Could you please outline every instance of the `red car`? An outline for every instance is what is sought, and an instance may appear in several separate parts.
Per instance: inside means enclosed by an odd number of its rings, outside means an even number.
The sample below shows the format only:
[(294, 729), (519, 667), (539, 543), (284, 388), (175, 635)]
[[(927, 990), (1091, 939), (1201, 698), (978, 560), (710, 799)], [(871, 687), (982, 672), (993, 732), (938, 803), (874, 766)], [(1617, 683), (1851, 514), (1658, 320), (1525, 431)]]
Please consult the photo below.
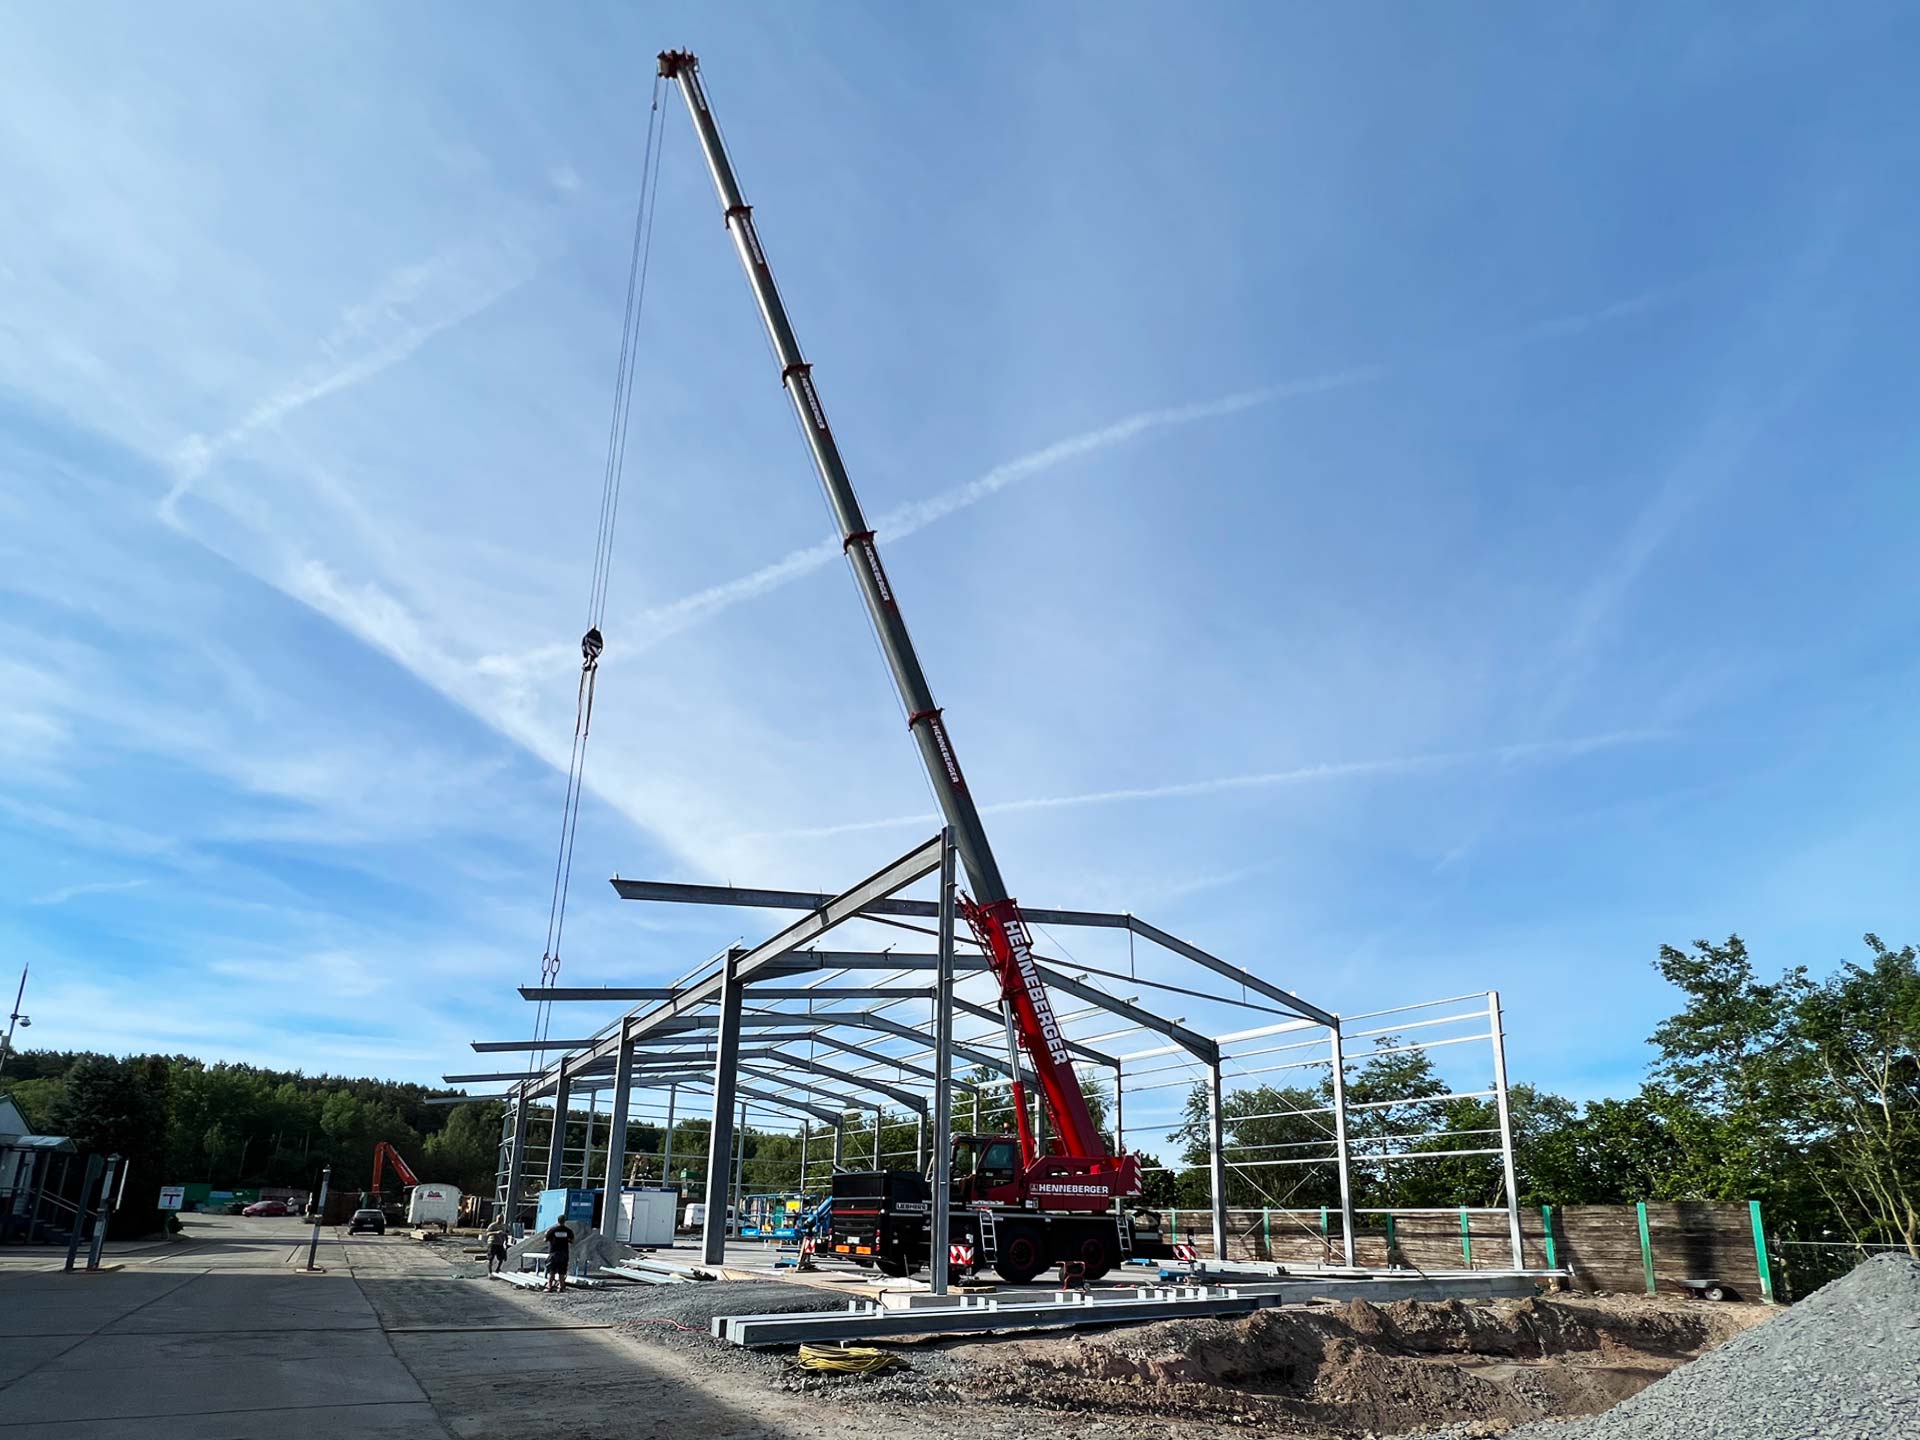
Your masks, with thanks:
[(293, 1213), (285, 1202), (278, 1200), (264, 1200), (244, 1207), (241, 1213), (245, 1216), (286, 1216)]

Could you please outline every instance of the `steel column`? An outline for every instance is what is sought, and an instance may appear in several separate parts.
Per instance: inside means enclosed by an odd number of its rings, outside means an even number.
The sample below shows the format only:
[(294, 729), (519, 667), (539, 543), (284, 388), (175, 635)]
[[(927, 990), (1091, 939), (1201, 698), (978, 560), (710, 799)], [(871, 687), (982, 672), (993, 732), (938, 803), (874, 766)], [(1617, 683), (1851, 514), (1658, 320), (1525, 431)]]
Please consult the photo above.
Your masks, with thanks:
[(1224, 1155), (1224, 1125), (1222, 1067), (1217, 1059), (1208, 1069), (1208, 1133), (1211, 1197), (1211, 1215), (1215, 1262), (1224, 1264), (1226, 1260), (1227, 1210), (1226, 1180), (1227, 1176)]
[(934, 1101), (934, 1163), (931, 1202), (930, 1278), (932, 1294), (948, 1294), (950, 1229), (952, 1088), (951, 1076), (952, 1052), (956, 862), (951, 829), (944, 833), (939, 889), (939, 962), (934, 1003), (935, 1078)]
[(1343, 1263), (1349, 1267), (1355, 1266), (1354, 1216), (1351, 1191), (1350, 1154), (1346, 1109), (1343, 1041), (1338, 1025), (1330, 1028), (1331, 1094), (1335, 1125), (1336, 1164), (1343, 1232)]
[(1523, 1247), (1504, 1050), (1503, 1023), (1498, 991), (1488, 991), (1487, 996), (1497, 1109), (1513, 1268), (1524, 1268)]
[(677, 1083), (670, 1083), (662, 1161), (661, 1182), (663, 1186), (670, 1184), (672, 1179), (671, 1168), (677, 1096)]
[(738, 1125), (735, 1141), (733, 1200), (736, 1225), (744, 1223), (744, 1168), (746, 1140), (748, 1125), (748, 1108), (743, 1101), (739, 1108)]
[(591, 1188), (592, 1156), (597, 1116), (597, 1089), (588, 1089), (586, 1097), (586, 1125), (581, 1172), (581, 1189)]
[(882, 1154), (883, 1110), (876, 1107), (874, 1114), (874, 1167), (876, 1171), (883, 1169)]
[(800, 1194), (804, 1197), (806, 1193), (806, 1177), (810, 1132), (810, 1122), (804, 1118), (801, 1125), (799, 1155), (799, 1182), (797, 1188)]
[(618, 1226), (620, 1197), (625, 1187), (626, 1143), (633, 1062), (632, 1046), (623, 1044), (617, 1052), (614, 1076), (612, 1106), (609, 1119), (602, 1205), (602, 1230), (607, 1233), (609, 1225)]
[(844, 1170), (845, 1126), (845, 1117), (843, 1113), (836, 1121), (833, 1146), (832, 1165), (835, 1172)]
[(708, 1171), (702, 1245), (703, 1262), (711, 1266), (723, 1263), (727, 1233), (728, 1174), (732, 1145), (743, 988), (738, 971), (738, 961), (745, 952), (738, 947), (728, 950), (721, 975), (720, 1007), (709, 1138)]
[(511, 1225), (517, 1219), (525, 1187), (526, 1154), (531, 1114), (531, 1099), (523, 1090), (514, 1106), (514, 1126), (510, 1143), (506, 1185), (503, 1206), (507, 1223)]
[(570, 1103), (571, 1076), (564, 1060), (561, 1064), (553, 1101), (553, 1132), (550, 1141), (546, 1172), (546, 1189), (560, 1188), (561, 1183), (561, 1166), (564, 1153)]

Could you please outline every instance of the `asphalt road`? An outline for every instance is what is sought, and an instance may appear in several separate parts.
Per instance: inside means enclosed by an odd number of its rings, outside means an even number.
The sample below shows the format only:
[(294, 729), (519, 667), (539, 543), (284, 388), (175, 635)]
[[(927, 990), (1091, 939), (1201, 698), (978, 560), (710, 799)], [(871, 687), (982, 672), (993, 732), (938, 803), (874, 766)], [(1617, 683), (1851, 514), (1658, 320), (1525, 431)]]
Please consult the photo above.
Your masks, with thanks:
[(8, 1250), (0, 1261), (0, 1440), (123, 1440), (169, 1435), (219, 1440), (298, 1434), (353, 1434), (357, 1440), (506, 1440), (589, 1440), (602, 1436), (825, 1436), (833, 1430), (762, 1389), (739, 1387), (597, 1325), (581, 1325), (498, 1283), (457, 1279), (441, 1255), (401, 1234), (352, 1237), (323, 1230), (318, 1275), (301, 1272), (309, 1229), (295, 1220), (194, 1216), (184, 1242), (110, 1249), (103, 1272), (61, 1274), (53, 1251)]

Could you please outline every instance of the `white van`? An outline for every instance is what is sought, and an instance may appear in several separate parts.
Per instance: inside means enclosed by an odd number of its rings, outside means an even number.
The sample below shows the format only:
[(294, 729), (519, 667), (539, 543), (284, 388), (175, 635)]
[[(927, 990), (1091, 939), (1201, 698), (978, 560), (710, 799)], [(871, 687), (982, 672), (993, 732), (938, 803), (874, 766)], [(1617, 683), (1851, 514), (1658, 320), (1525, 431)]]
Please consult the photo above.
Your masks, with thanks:
[(450, 1229), (457, 1221), (462, 1194), (455, 1186), (423, 1181), (414, 1188), (408, 1202), (407, 1221), (410, 1226), (439, 1225)]

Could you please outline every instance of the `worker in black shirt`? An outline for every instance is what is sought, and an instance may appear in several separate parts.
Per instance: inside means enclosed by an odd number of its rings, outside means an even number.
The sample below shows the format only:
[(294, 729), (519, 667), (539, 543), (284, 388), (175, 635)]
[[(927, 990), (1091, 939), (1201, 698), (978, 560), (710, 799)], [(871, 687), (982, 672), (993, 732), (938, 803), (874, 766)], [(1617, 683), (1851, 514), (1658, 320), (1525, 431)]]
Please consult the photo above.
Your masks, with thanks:
[(544, 1233), (549, 1249), (546, 1277), (546, 1288), (550, 1291), (564, 1290), (571, 1249), (575, 1236), (564, 1215)]

